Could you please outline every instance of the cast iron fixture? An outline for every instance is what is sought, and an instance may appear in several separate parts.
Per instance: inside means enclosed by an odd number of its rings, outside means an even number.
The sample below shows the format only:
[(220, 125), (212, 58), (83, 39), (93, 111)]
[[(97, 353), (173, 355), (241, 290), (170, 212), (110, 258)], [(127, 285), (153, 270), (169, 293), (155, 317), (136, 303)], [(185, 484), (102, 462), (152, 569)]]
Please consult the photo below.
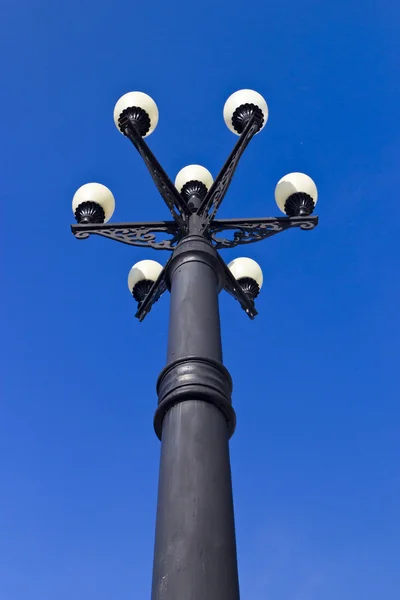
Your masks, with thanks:
[[(77, 239), (84, 239), (94, 234), (106, 237), (133, 246), (147, 246), (154, 249), (173, 251), (184, 237), (190, 235), (201, 235), (211, 242), (216, 250), (257, 242), (293, 227), (298, 227), (304, 230), (313, 229), (318, 223), (318, 216), (311, 216), (317, 200), (317, 190), (315, 184), (308, 176), (301, 173), (291, 173), (282, 178), (276, 186), (275, 195), (278, 206), (288, 216), (282, 217), (217, 220), (215, 217), (228, 189), (241, 156), (252, 138), (265, 126), (268, 118), (268, 107), (262, 96), (251, 90), (241, 90), (231, 95), (224, 106), (224, 118), (229, 129), (240, 137), (215, 181), (207, 169), (198, 165), (189, 165), (179, 172), (173, 184), (144, 140), (155, 128), (158, 122), (158, 108), (150, 97), (140, 92), (131, 92), (120, 98), (115, 107), (114, 118), (117, 127), (133, 144), (143, 159), (163, 199), (170, 210), (173, 220), (169, 221), (130, 223), (108, 223), (114, 211), (115, 203), (112, 193), (103, 185), (95, 183), (84, 184), (76, 193), (73, 200), (73, 210), (78, 223), (70, 228)], [(138, 279), (134, 285), (139, 285), (141, 281), (152, 282), (145, 285), (141, 284), (139, 290), (129, 289), (139, 303), (136, 316), (141, 322), (153, 305), (168, 288), (167, 269), (162, 268), (155, 279), (153, 270), (145, 276), (153, 279)], [(254, 304), (255, 293), (245, 273), (239, 284), (228, 268), (224, 268), (223, 288), (237, 300), (251, 319), (257, 314)], [(141, 261), (142, 268), (146, 269), (145, 261)], [(223, 264), (223, 258), (218, 254), (218, 258)]]
[(118, 130), (131, 141), (143, 159), (160, 194), (170, 211), (172, 220), (134, 223), (109, 223), (115, 207), (114, 195), (103, 185), (96, 183), (84, 184), (75, 194), (72, 204), (77, 223), (71, 227), (75, 238), (84, 239), (95, 234), (133, 246), (143, 246), (171, 252), (165, 266), (151, 260), (137, 262), (128, 273), (128, 288), (139, 306), (136, 315), (141, 322), (167, 288), (171, 292), (167, 364), (157, 381), (158, 403), (154, 419), (154, 428), (161, 442), (161, 455), (153, 573), (152, 600), (239, 600), (239, 590), (229, 453), (229, 439), (235, 430), (236, 416), (231, 401), (232, 381), (222, 359), (218, 294), (223, 288), (237, 300), (251, 319), (256, 316), (255, 300), (262, 286), (263, 276), (260, 266), (252, 259), (240, 257), (226, 264), (218, 250), (257, 242), (294, 227), (311, 231), (318, 223), (318, 217), (312, 215), (317, 199), (317, 188), (309, 177), (301, 173), (290, 173), (280, 180), (275, 189), (275, 200), (285, 217), (231, 219), (217, 220), (216, 216), (230, 184), (239, 161), (250, 140), (267, 124), (268, 108), (263, 96), (251, 90), (240, 90), (229, 97), (224, 108), (224, 118), (228, 128), (240, 137), (215, 181), (206, 168), (191, 164), (179, 172), (173, 184), (143, 139), (151, 134), (158, 122), (158, 108), (150, 97), (140, 92), (131, 92), (121, 97), (114, 108), (114, 120)]

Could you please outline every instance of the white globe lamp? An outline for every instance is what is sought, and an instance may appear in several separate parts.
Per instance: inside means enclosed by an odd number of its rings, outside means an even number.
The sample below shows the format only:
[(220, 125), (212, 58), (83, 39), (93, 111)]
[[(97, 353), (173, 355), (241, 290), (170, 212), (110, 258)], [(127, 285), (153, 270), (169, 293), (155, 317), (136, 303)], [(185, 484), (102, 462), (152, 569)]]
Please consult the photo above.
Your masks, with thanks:
[(297, 173), (290, 173), (281, 178), (275, 189), (275, 199), (278, 206), (281, 211), (291, 217), (296, 216), (309, 216), (313, 211), (318, 199), (318, 193), (317, 188), (313, 180), (307, 174), (295, 172)]
[(103, 223), (108, 222), (114, 213), (115, 207), (115, 200), (111, 191), (105, 186), (99, 183), (87, 183), (80, 187), (74, 195), (72, 202), (72, 209), (78, 224)]
[(245, 257), (241, 257), (235, 259), (228, 264), (228, 267), (235, 278), (241, 286), (244, 292), (253, 300), (257, 297), (263, 284), (263, 274), (261, 268), (257, 262), (252, 259)]
[(124, 133), (124, 127), (129, 121), (135, 125), (139, 131), (142, 137), (146, 137), (152, 133), (156, 127), (159, 119), (159, 113), (158, 108), (154, 100), (148, 95), (142, 92), (128, 92), (118, 100), (114, 108), (114, 123), (121, 133)]
[(258, 92), (248, 89), (242, 89), (232, 94), (227, 100), (224, 106), (223, 115), (227, 127), (236, 135), (240, 135), (243, 131), (249, 119), (253, 113), (257, 113), (262, 121), (258, 131), (264, 128), (268, 118), (268, 106), (264, 98)]

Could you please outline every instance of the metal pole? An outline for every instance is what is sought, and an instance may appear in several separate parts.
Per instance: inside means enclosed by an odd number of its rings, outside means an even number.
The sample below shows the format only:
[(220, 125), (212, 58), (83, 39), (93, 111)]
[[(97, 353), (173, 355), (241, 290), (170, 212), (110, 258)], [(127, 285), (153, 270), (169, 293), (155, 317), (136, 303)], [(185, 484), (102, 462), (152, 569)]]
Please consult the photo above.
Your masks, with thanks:
[(171, 291), (170, 323), (167, 366), (161, 374), (158, 383), (159, 404), (155, 416), (155, 429), (161, 440), (161, 454), (152, 591), (152, 600), (239, 600), (239, 591), (229, 450), (229, 438), (235, 428), (235, 414), (231, 405), (231, 378), (222, 364), (222, 356), (218, 299), (221, 275), (215, 250), (203, 236), (191, 235), (184, 238), (175, 251), (169, 272)]

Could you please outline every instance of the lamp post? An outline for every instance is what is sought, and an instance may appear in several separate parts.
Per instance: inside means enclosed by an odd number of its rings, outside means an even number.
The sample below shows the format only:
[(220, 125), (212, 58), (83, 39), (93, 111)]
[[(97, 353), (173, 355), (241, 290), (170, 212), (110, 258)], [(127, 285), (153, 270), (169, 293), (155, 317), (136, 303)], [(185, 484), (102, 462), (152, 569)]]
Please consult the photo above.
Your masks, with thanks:
[(78, 223), (70, 228), (77, 239), (85, 239), (94, 233), (130, 245), (169, 251), (170, 255), (164, 267), (151, 259), (133, 265), (128, 277), (128, 287), (138, 305), (136, 316), (141, 322), (167, 289), (171, 293), (167, 364), (157, 381), (158, 403), (154, 419), (154, 428), (161, 442), (161, 454), (152, 587), (152, 600), (239, 600), (239, 591), (229, 452), (229, 439), (235, 428), (235, 414), (231, 401), (232, 383), (229, 373), (223, 365), (218, 300), (218, 294), (223, 289), (233, 296), (252, 320), (256, 316), (255, 301), (263, 282), (262, 270), (256, 262), (247, 258), (237, 258), (227, 266), (218, 250), (257, 242), (293, 227), (312, 230), (318, 223), (318, 218), (312, 215), (317, 199), (317, 190), (313, 181), (302, 173), (292, 173), (282, 178), (275, 188), (275, 199), (285, 217), (218, 220), (216, 214), (227, 191), (240, 158), (251, 139), (266, 125), (268, 108), (263, 96), (251, 90), (240, 90), (228, 98), (224, 108), (224, 117), (227, 127), (240, 137), (215, 181), (206, 168), (192, 164), (178, 172), (174, 186), (144, 140), (156, 127), (158, 120), (158, 107), (148, 95), (133, 91), (120, 98), (115, 107), (114, 118), (117, 127), (133, 144), (143, 159), (172, 216), (170, 221), (113, 224), (108, 222), (114, 212), (115, 198), (106, 187), (92, 182), (79, 188), (73, 199), (73, 211)]

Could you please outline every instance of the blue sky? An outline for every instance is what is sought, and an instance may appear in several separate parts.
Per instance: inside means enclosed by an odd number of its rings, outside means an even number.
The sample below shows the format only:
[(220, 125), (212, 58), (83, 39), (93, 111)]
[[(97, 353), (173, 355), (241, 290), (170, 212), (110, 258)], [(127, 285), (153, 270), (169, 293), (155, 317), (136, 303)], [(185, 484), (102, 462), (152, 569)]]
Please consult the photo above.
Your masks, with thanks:
[[(398, 6), (394, 0), (366, 0), (253, 2), (223, 1), (143, 3), (83, 0), (58, 3), (47, 0), (13, 3), (3, 1), (0, 25), (2, 138), (1, 156), (3, 321), (2, 392), (0, 431), (0, 600), (101, 600), (150, 597), (159, 443), (152, 430), (156, 376), (165, 363), (168, 303), (166, 295), (141, 325), (134, 318), (135, 307), (126, 287), (127, 270), (138, 260), (151, 258), (165, 262), (167, 254), (131, 248), (99, 238), (78, 243), (70, 233), (72, 195), (81, 184), (97, 180), (111, 188), (116, 198), (115, 221), (163, 219), (169, 216), (134, 148), (115, 129), (112, 117), (114, 103), (125, 91), (142, 90), (156, 98), (161, 120), (148, 142), (172, 178), (185, 164), (201, 163), (216, 175), (235, 141), (222, 120), (222, 104), (234, 90), (250, 86), (264, 95), (270, 107), (270, 121), (245, 154), (219, 215), (226, 217), (277, 215), (273, 192), (277, 180), (289, 171), (305, 171), (318, 183), (320, 226), (313, 232), (290, 231), (244, 250), (264, 268), (264, 286), (258, 301), (259, 317), (251, 323), (231, 298), (221, 294), (224, 359), (234, 379), (238, 427), (231, 444), (242, 599), (307, 600), (397, 600), (400, 587), (399, 377), (398, 168), (400, 158)], [(226, 251), (228, 261), (243, 251)]]

